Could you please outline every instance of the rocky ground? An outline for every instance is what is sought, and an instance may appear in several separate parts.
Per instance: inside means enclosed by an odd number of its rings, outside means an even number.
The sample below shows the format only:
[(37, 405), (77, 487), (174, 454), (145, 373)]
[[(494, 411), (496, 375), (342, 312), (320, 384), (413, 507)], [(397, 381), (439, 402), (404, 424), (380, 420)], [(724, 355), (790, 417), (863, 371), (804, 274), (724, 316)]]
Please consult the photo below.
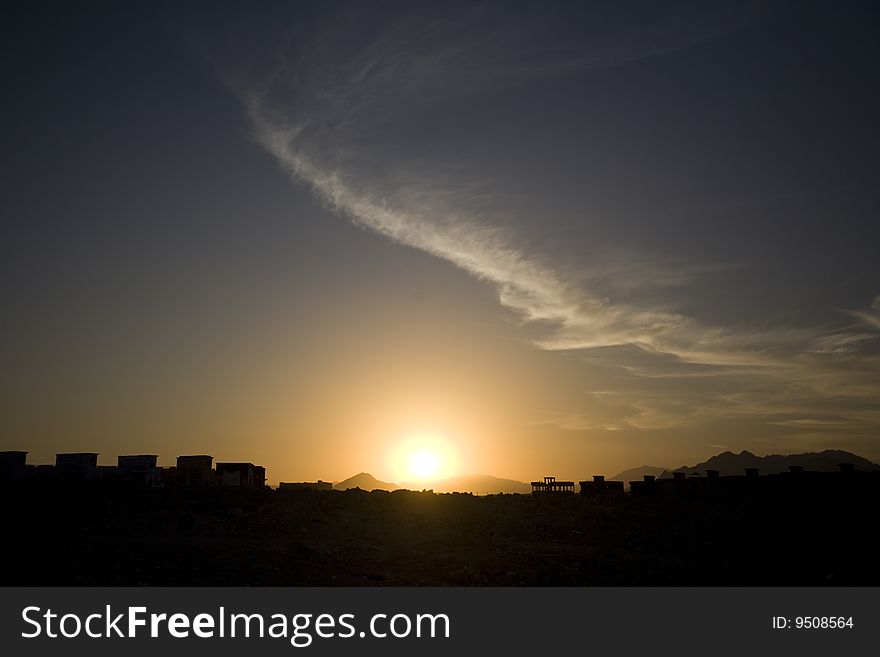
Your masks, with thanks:
[(712, 499), (624, 498), (599, 501), (576, 496), (537, 498), (528, 495), (476, 496), (407, 492), (289, 492), (222, 489), (140, 489), (84, 485), (61, 488), (14, 487), (0, 490), (0, 504), (5, 522), (3, 585), (777, 585), (880, 585), (880, 560), (875, 556), (877, 493), (799, 497)]

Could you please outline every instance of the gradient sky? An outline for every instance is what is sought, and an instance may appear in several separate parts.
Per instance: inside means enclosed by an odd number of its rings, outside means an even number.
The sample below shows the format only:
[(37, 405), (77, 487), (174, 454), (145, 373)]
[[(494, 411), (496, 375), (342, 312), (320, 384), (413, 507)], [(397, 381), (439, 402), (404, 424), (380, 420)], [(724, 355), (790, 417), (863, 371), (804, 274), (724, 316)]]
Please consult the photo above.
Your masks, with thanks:
[(443, 474), (488, 473), (526, 480), (546, 474), (575, 479), (648, 463), (670, 467), (694, 463), (725, 449), (771, 454), (843, 448), (880, 461), (880, 12), (875, 3), (493, 3), (68, 3), (27, 3), (3, 10), (0, 291), (0, 449), (29, 449), (31, 463), (51, 462), (56, 451), (98, 451), (106, 464), (122, 453), (158, 453), (162, 464), (188, 452), (266, 464), (270, 480), (341, 479), (363, 469), (393, 482), (407, 478), (400, 459), (424, 442), (444, 460)]

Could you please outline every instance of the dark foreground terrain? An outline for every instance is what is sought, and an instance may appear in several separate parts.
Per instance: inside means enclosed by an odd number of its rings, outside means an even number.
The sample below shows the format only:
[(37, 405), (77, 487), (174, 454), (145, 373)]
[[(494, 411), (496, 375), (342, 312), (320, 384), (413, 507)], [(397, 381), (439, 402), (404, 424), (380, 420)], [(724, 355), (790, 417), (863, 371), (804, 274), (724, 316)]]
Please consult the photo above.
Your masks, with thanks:
[(14, 487), (0, 490), (3, 525), (3, 585), (880, 585), (880, 562), (876, 541), (878, 487), (790, 494), (682, 498), (621, 496), (615, 501), (568, 496), (536, 498), (528, 495), (480, 496), (407, 492), (287, 492), (228, 489), (144, 489), (83, 484), (66, 487)]

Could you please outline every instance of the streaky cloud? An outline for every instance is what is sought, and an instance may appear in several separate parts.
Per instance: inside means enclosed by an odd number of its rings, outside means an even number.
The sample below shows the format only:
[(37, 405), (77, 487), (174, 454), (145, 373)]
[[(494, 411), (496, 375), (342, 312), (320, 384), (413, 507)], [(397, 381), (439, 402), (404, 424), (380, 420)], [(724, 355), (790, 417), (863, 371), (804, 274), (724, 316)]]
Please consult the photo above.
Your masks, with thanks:
[(860, 320), (869, 327), (880, 331), (880, 296), (876, 296), (873, 300), (870, 306), (864, 309), (850, 310), (845, 312)]
[[(395, 242), (444, 260), (493, 287), (501, 305), (538, 330), (534, 345), (550, 351), (607, 352), (609, 361), (624, 350), (633, 355), (616, 387), (587, 397), (590, 418), (583, 411), (552, 414), (542, 420), (571, 429), (667, 428), (720, 416), (760, 416), (796, 430), (811, 425), (811, 413), (824, 403), (832, 412), (841, 398), (852, 407), (841, 422), (871, 422), (880, 392), (876, 357), (866, 351), (880, 325), (880, 296), (865, 310), (846, 311), (863, 326), (716, 326), (685, 314), (675, 301), (660, 303), (639, 298), (639, 293), (651, 289), (675, 290), (699, 276), (732, 272), (737, 265), (673, 263), (611, 245), (604, 249), (609, 256), (581, 263), (575, 271), (562, 270), (552, 256), (525, 247), (520, 235), (491, 213), (492, 195), (479, 192), (480, 180), (458, 180), (430, 162), (391, 158), (393, 171), (379, 176), (374, 170), (385, 154), (372, 134), (396, 118), (453, 96), (467, 96), (528, 80), (615, 67), (702, 44), (725, 33), (712, 19), (699, 14), (676, 18), (679, 30), (647, 31), (618, 40), (596, 35), (579, 45), (566, 41), (551, 53), (536, 53), (523, 23), (497, 20), (491, 9), (469, 8), (453, 18), (404, 12), (366, 39), (347, 39), (352, 22), (294, 40), (288, 33), (254, 64), (227, 69), (226, 80), (245, 105), (257, 141), (299, 183), (307, 185), (329, 210)], [(671, 380), (694, 382), (675, 399), (644, 385)]]

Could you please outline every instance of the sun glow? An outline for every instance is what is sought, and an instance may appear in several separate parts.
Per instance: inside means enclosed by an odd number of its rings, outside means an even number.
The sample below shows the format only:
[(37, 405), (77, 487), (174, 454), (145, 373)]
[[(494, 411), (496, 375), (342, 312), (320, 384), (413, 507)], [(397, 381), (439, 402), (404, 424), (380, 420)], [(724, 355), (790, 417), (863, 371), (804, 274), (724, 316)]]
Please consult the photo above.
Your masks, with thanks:
[(446, 478), (455, 474), (455, 451), (449, 442), (435, 437), (422, 434), (418, 434), (399, 444), (392, 454), (392, 464), (399, 482), (421, 482), (436, 479)]
[(426, 479), (435, 475), (440, 467), (440, 463), (438, 458), (434, 453), (427, 451), (418, 451), (411, 455), (409, 462), (409, 470), (413, 477), (420, 479)]

